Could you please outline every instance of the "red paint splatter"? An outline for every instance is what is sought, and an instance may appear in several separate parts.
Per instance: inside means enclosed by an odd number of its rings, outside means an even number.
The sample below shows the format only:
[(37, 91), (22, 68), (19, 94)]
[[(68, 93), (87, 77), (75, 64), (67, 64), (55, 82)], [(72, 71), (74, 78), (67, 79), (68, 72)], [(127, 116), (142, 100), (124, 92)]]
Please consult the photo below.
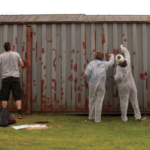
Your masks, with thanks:
[(132, 66), (132, 69), (134, 69), (134, 66)]
[(113, 97), (116, 98), (118, 97), (118, 89), (117, 89), (115, 94), (113, 94)]
[(56, 56), (55, 59), (54, 58), (53, 63), (54, 71), (56, 71)]
[(36, 49), (32, 48), (33, 51)]
[(107, 89), (107, 84), (105, 88), (107, 92), (108, 87)]
[(75, 78), (74, 83), (77, 84), (77, 78)]
[(113, 54), (115, 55), (119, 54), (119, 51), (117, 49), (113, 49)]
[(52, 43), (52, 39), (48, 40), (47, 41), (47, 42)]
[(55, 51), (55, 49), (52, 49), (52, 51)]
[(41, 57), (39, 57), (39, 60), (41, 60)]
[(35, 80), (32, 81), (35, 82)]
[(78, 93), (78, 101), (80, 104), (81, 100), (81, 95), (82, 94)]
[(56, 35), (59, 36), (59, 34)]
[(45, 86), (45, 89), (47, 89), (47, 86)]
[(89, 108), (89, 102), (87, 98), (85, 101), (86, 110), (90, 109)]
[(124, 39), (124, 42), (128, 41), (126, 40), (128, 39)]
[(124, 37), (125, 35), (123, 32), (122, 36)]
[(36, 32), (34, 32), (34, 35), (36, 35)]
[(46, 96), (44, 94), (44, 80), (42, 78), (41, 83), (41, 97), (42, 107), (42, 111), (46, 111)]
[(72, 49), (72, 53), (75, 53), (75, 49)]
[(55, 92), (56, 90), (56, 80), (54, 79), (52, 79), (52, 82), (54, 82), (54, 88), (53, 86)]
[(44, 55), (45, 51), (44, 48), (42, 48), (42, 52)]
[(89, 64), (89, 60), (87, 58), (86, 60), (87, 64)]
[(45, 69), (46, 69), (46, 66), (42, 67)]
[(77, 72), (77, 64), (75, 64), (74, 67), (74, 71)]
[(73, 80), (73, 78), (72, 73), (68, 78), (68, 80), (72, 82)]
[(103, 27), (102, 39), (102, 51), (103, 49), (103, 48), (105, 42), (105, 38), (104, 29)]
[(22, 52), (26, 51), (25, 50), (24, 46), (22, 46)]
[(82, 41), (83, 49), (86, 49), (86, 44), (87, 43), (83, 42)]
[(78, 49), (76, 52), (77, 53), (79, 53)]
[(86, 64), (84, 64), (84, 69), (86, 69)]
[(57, 103), (59, 103), (59, 100), (57, 100)]
[(148, 79), (146, 79), (146, 89), (148, 89)]
[(36, 43), (36, 62), (37, 60), (37, 41)]
[(36, 84), (33, 85), (36, 86)]
[(78, 87), (78, 91), (80, 91), (80, 87)]
[(147, 77), (147, 73), (146, 71), (143, 75), (141, 72), (140, 77), (141, 79), (145, 79), (146, 75)]
[(134, 56), (136, 53), (137, 52), (133, 52)]
[(43, 76), (46, 77), (46, 75)]

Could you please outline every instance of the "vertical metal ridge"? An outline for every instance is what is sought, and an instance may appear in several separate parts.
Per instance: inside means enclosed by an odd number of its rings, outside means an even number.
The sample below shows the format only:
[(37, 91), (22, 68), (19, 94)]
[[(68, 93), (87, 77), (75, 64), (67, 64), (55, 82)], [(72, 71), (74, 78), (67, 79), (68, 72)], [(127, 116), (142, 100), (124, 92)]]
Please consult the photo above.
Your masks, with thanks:
[(95, 59), (94, 58), (94, 55), (96, 51), (96, 44), (95, 46), (96, 40), (96, 35), (95, 24), (91, 24), (91, 60)]
[(142, 41), (143, 45), (142, 46), (143, 50), (142, 48), (143, 54), (143, 74), (139, 75), (142, 77), (143, 81), (144, 98), (144, 110), (147, 111), (148, 96), (148, 60), (146, 58), (148, 54), (147, 41), (147, 28), (146, 24), (142, 24)]
[(12, 42), (14, 49), (14, 51), (18, 52), (17, 45), (17, 25), (13, 25), (13, 44)]
[(56, 83), (56, 66), (57, 68), (56, 63), (56, 57), (57, 53), (56, 48), (56, 24), (52, 24), (52, 111), (54, 111), (56, 107), (56, 88), (57, 90)]
[[(35, 23), (32, 27), (32, 51), (31, 49), (32, 53), (32, 81), (31, 79), (32, 85), (32, 111), (34, 111), (38, 110), (37, 105), (37, 85), (38, 87), (37, 83), (37, 79), (38, 81), (36, 72), (37, 68), (37, 44), (36, 40), (37, 42), (36, 33), (36, 27)], [(23, 43), (24, 45), (24, 42)]]
[(42, 54), (42, 72), (41, 87), (41, 105), (42, 103), (41, 107), (42, 111), (46, 111), (46, 87), (47, 89), (46, 84), (46, 68), (47, 70), (46, 65), (46, 24), (42, 24), (42, 50), (41, 48)]
[[(107, 28), (107, 24), (105, 23), (103, 24), (102, 39), (102, 49), (104, 53), (104, 58), (106, 62), (108, 59), (109, 50), (108, 43), (108, 33), (106, 32), (108, 32)], [(103, 104), (104, 103), (103, 107), (104, 105), (103, 110), (108, 110), (107, 106), (109, 105), (108, 96), (108, 81), (109, 79), (108, 72), (106, 72), (106, 92), (104, 100)]]
[(61, 92), (61, 97), (62, 111), (66, 111), (66, 93), (67, 95), (66, 87), (67, 81), (66, 66), (67, 68), (66, 59), (66, 24), (62, 24), (62, 78), (61, 83), (62, 81)]
[(128, 38), (127, 33), (127, 24), (123, 24), (123, 45), (126, 47), (128, 47), (128, 43), (127, 45), (128, 41), (127, 36)]
[(84, 74), (86, 67), (86, 35), (85, 24), (81, 24), (81, 109), (85, 110), (85, 72)]
[(75, 87), (76, 73), (74, 70), (76, 68), (74, 68), (76, 64), (76, 39), (75, 41), (76, 37), (75, 39), (76, 33), (75, 35), (76, 31), (76, 27), (75, 24), (71, 24), (71, 63), (70, 61), (71, 65), (71, 75), (70, 79), (71, 85), (71, 110), (74, 111), (75, 111), (75, 105), (76, 107), (75, 100), (76, 99), (75, 92)]

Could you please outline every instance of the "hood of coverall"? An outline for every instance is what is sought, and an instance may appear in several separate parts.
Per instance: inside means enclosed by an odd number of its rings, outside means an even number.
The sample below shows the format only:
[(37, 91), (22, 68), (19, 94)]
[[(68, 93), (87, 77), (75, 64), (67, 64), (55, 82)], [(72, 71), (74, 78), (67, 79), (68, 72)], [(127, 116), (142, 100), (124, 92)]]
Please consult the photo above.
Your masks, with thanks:
[(124, 62), (125, 61), (124, 57), (120, 54), (116, 55), (115, 59), (117, 64), (119, 65), (120, 64)]

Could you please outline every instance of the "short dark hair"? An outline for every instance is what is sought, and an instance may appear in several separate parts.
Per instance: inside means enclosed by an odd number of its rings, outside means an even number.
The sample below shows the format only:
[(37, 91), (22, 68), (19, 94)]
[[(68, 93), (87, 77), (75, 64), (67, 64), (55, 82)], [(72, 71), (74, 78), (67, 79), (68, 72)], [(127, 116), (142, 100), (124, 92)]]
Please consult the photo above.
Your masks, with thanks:
[(11, 43), (10, 42), (6, 42), (5, 41), (4, 46), (5, 51), (9, 51), (11, 48)]
[(104, 57), (104, 52), (100, 50), (97, 50), (95, 54), (95, 59), (103, 59)]

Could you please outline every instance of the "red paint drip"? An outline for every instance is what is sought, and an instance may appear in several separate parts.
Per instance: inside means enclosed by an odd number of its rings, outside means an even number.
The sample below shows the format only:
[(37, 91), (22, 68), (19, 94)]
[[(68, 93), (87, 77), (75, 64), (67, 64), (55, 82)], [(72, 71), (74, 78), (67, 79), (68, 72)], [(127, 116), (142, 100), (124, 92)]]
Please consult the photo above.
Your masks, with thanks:
[(54, 82), (54, 91), (56, 91), (56, 80), (54, 79), (52, 79), (52, 82)]
[(102, 39), (102, 51), (103, 49), (103, 48), (105, 42), (105, 38), (104, 29), (103, 27)]
[(41, 60), (41, 57), (39, 57), (39, 60)]
[(36, 32), (34, 32), (34, 35), (36, 35)]
[(113, 97), (116, 98), (118, 97), (118, 89), (117, 89), (115, 94), (113, 94)]
[(87, 98), (85, 101), (86, 110), (90, 109), (89, 108), (89, 102)]
[(54, 71), (56, 71), (56, 56), (55, 59), (54, 58), (53, 63)]
[(46, 111), (46, 96), (44, 94), (44, 80), (42, 78), (41, 83), (41, 97), (42, 107), (42, 111)]
[(42, 48), (42, 52), (44, 55), (45, 51), (44, 48)]
[(26, 51), (25, 50), (24, 46), (22, 46), (22, 52)]
[(46, 69), (46, 66), (42, 67), (45, 69)]
[(125, 35), (123, 32), (122, 36), (124, 37)]
[(72, 82), (73, 80), (73, 78), (72, 73), (68, 78), (68, 80)]
[(85, 86), (88, 90), (89, 88), (89, 86), (87, 82), (86, 81), (85, 79)]
[(72, 49), (72, 53), (75, 53), (75, 49)]
[(146, 88), (148, 91), (148, 79), (146, 79)]
[(37, 60), (37, 41), (36, 43), (36, 62)]
[(106, 53), (105, 56), (105, 60), (108, 61), (108, 53)]
[(86, 49), (86, 44), (87, 43), (83, 42), (82, 41), (83, 49)]
[(77, 72), (77, 64), (75, 64), (74, 67), (74, 71)]
[(80, 104), (81, 100), (81, 94), (79, 92), (78, 97), (78, 101)]
[(140, 77), (141, 79), (145, 79), (146, 75), (147, 77), (147, 73), (146, 71), (143, 75), (141, 72)]
[(74, 83), (77, 84), (77, 78), (75, 78)]
[(124, 42), (128, 41), (126, 40), (128, 39), (124, 39)]
[(78, 87), (78, 91), (80, 91), (80, 87)]
[(89, 60), (87, 58), (86, 60), (87, 64), (89, 64)]
[(134, 55), (137, 53), (133, 52)]

